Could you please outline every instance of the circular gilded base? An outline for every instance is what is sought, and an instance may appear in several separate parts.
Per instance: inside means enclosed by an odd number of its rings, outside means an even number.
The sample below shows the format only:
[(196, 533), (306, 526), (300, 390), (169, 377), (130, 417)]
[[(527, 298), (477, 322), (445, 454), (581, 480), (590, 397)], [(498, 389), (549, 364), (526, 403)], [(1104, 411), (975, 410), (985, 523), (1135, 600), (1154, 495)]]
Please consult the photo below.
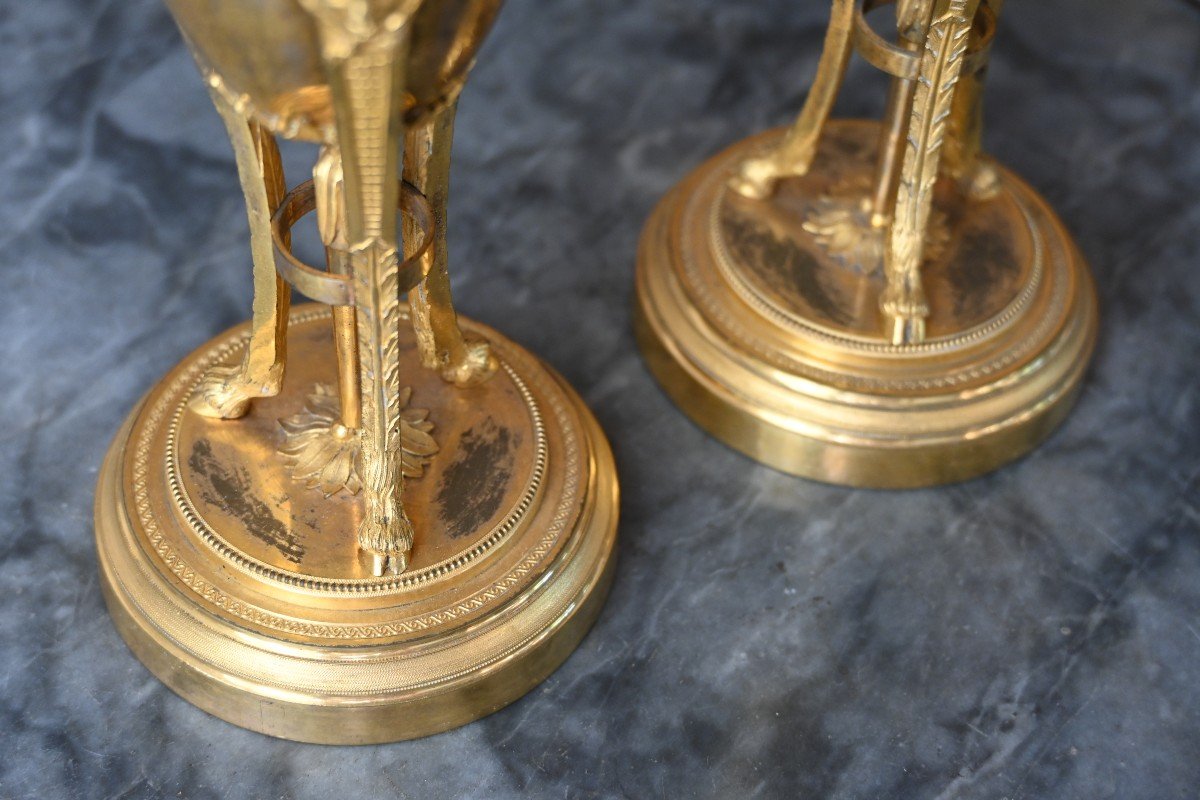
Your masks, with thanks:
[(383, 742), (420, 737), (464, 724), (501, 708), (546, 678), (575, 648), (599, 613), (611, 579), (617, 520), (617, 483), (610, 448), (590, 413), (566, 383), (529, 353), (485, 326), (460, 320), (468, 336), (489, 341), (501, 368), (482, 385), (458, 389), (420, 366), (411, 331), (402, 338), (404, 505), (417, 533), (406, 572), (376, 577), (355, 543), (361, 510), (351, 440), (337, 438), (336, 368), (328, 308), (307, 305), (291, 312), (288, 372), (281, 394), (253, 402), (247, 416), (234, 420), (211, 420), (188, 409), (199, 382), (212, 368), (239, 364), (247, 341), (248, 326), (235, 327), (190, 355), (157, 385), (119, 431), (101, 470), (96, 502), (96, 535), (103, 589), (115, 625), (137, 656), (173, 690), (210, 713), (253, 730), (294, 740), (334, 744)]
[(881, 488), (916, 487), (968, 479), (997, 467), (1036, 446), (1067, 413), (1094, 347), (1097, 323), (1096, 295), (1088, 269), (1071, 238), (1045, 201), (1018, 177), (995, 164), (996, 180), (986, 195), (966, 200), (953, 186), (938, 186), (921, 275), (931, 311), (924, 343), (891, 345), (878, 301), (882, 290), (883, 233), (871, 227), (865, 201), (873, 177), (878, 127), (869, 121), (830, 122), (809, 175), (781, 181), (774, 195), (764, 200), (748, 199), (726, 187), (744, 159), (767, 151), (783, 133), (778, 129), (738, 143), (701, 166), (661, 201), (643, 231), (638, 255), (636, 317), (639, 341), (652, 371), (678, 406), (714, 436), (765, 464), (790, 473), (834, 483)]

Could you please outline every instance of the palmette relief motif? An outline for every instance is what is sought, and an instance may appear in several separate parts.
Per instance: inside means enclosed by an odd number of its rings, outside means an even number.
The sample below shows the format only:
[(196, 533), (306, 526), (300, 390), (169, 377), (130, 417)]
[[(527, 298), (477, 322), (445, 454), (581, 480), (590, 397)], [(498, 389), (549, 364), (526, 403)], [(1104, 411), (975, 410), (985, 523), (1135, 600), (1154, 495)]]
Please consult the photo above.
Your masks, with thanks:
[[(888, 230), (884, 225), (873, 224), (870, 194), (870, 181), (867, 175), (860, 175), (857, 180), (849, 179), (815, 201), (808, 212), (802, 227), (827, 254), (842, 266), (864, 275), (875, 275), (883, 269)], [(924, 248), (923, 261), (934, 261), (944, 255), (951, 238), (948, 220), (944, 212), (934, 207), (930, 215)]]
[[(337, 392), (330, 385), (318, 384), (306, 399), (305, 410), (279, 421), (285, 440), (278, 450), (287, 462), (293, 478), (329, 497), (343, 491), (356, 496), (363, 486), (359, 472), (360, 449), (358, 432), (343, 425)], [(441, 449), (430, 433), (434, 427), (427, 409), (409, 407), (413, 390), (407, 387), (400, 392), (397, 404), (400, 410), (401, 470), (405, 478), (421, 478), (432, 457)]]

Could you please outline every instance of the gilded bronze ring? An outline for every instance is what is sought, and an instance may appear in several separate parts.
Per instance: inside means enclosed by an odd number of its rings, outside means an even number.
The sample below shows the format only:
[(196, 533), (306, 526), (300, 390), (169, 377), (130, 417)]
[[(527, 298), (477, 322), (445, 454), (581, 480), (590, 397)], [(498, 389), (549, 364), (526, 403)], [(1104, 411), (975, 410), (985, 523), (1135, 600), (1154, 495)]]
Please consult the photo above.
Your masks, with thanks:
[[(272, 235), (275, 251), (275, 266), (279, 275), (300, 292), (313, 300), (333, 306), (354, 306), (353, 283), (350, 276), (333, 273), (312, 267), (296, 258), (284, 238), (298, 220), (315, 209), (315, 190), (311, 179), (298, 185), (287, 194), (271, 220)], [(399, 210), (414, 222), (421, 232), (420, 244), (398, 267), (398, 284), (400, 292), (406, 292), (420, 283), (427, 275), (431, 261), (423, 258), (434, 242), (435, 224), (431, 207), (426, 197), (408, 182), (402, 182), (398, 200)]]
[[(854, 20), (853, 41), (855, 49), (868, 63), (887, 74), (903, 80), (915, 80), (919, 72), (921, 55), (919, 51), (909, 51), (882, 38), (867, 22), (866, 15), (879, 8), (895, 4), (896, 0), (863, 0), (862, 4), (857, 7)], [(992, 7), (980, 3), (973, 21), (974, 33), (972, 42), (962, 69), (968, 73), (976, 72), (986, 61), (989, 49), (996, 30), (996, 17)]]

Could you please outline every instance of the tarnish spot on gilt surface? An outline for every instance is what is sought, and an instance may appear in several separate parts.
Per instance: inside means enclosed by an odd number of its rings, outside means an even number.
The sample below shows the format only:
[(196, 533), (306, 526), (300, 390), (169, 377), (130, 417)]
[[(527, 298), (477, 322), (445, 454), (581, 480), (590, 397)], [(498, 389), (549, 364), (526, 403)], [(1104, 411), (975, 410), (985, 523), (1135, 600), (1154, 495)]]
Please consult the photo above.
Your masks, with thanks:
[(457, 539), (477, 531), (496, 514), (510, 482), (514, 468), (514, 450), (517, 438), (509, 429), (499, 427), (488, 418), (463, 433), (455, 460), (447, 468), (437, 496), (440, 518), (445, 523), (448, 536)]
[(242, 467), (233, 467), (214, 457), (210, 441), (201, 438), (193, 446), (188, 463), (197, 476), (204, 479), (201, 491), (204, 500), (208, 503), (226, 510), (243, 524), (251, 535), (277, 550), (288, 561), (299, 565), (304, 559), (305, 549), (297, 536), (271, 512), (270, 507), (254, 494), (248, 472)]

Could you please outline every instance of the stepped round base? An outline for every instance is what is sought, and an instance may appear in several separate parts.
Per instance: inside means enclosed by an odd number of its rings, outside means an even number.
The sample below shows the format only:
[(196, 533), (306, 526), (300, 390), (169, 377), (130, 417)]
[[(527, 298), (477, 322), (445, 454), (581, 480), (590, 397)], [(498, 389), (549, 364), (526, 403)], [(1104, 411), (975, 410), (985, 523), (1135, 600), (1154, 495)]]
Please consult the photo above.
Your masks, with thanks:
[(766, 152), (783, 134), (779, 129), (738, 143), (701, 166), (662, 200), (647, 223), (639, 247), (635, 312), (639, 341), (651, 370), (674, 401), (708, 432), (751, 457), (786, 472), (833, 483), (880, 488), (918, 487), (962, 480), (994, 469), (1037, 446), (1067, 413), (1094, 347), (1097, 319), (1095, 292), (1088, 269), (1071, 238), (1045, 201), (1016, 175), (994, 165), (997, 181), (988, 197), (963, 201), (953, 187), (939, 187), (922, 274), (931, 311), (923, 344), (892, 346), (880, 308), (883, 232), (870, 227), (864, 203), (872, 178), (879, 126), (868, 121), (831, 122), (809, 175), (783, 180), (772, 198), (754, 201), (726, 187), (743, 159)]
[(158, 384), (120, 430), (101, 470), (96, 503), (96, 535), (103, 589), (114, 623), (135, 654), (169, 687), (204, 710), (243, 727), (293, 740), (334, 744), (387, 742), (433, 734), (489, 714), (519, 697), (549, 675), (575, 648), (598, 614), (611, 581), (617, 516), (617, 482), (610, 450), (594, 419), (574, 392), (536, 358), (488, 328), (462, 320), (467, 335), (490, 342), (501, 367), (487, 383), (460, 390), (420, 367), (411, 333), (402, 341), (401, 373), (410, 386), (405, 413), (405, 506), (417, 533), (407, 571), (377, 578), (355, 543), (361, 500), (337, 459), (346, 457), (341, 442), (330, 437), (336, 369), (328, 308), (306, 306), (293, 311), (288, 338), (289, 370), (281, 395), (254, 402), (245, 418), (225, 421), (203, 417), (187, 407), (200, 379), (213, 367), (238, 364), (247, 340), (248, 326), (235, 328), (196, 351)]

